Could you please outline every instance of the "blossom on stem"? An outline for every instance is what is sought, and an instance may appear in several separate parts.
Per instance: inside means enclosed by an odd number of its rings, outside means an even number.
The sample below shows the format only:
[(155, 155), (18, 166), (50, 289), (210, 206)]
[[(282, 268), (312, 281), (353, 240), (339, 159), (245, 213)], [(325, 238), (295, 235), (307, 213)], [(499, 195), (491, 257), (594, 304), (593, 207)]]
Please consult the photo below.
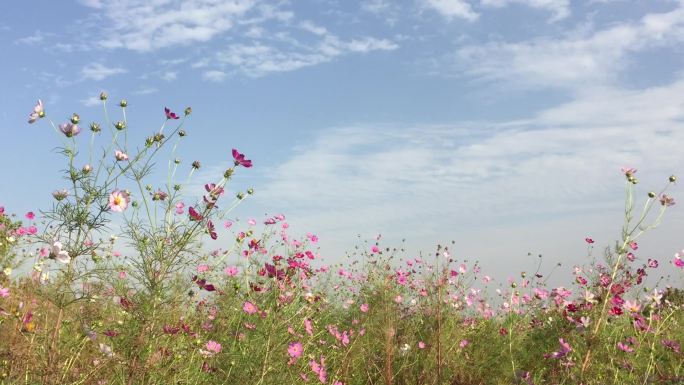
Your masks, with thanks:
[(109, 206), (112, 211), (117, 212), (123, 212), (128, 206), (129, 201), (130, 203), (130, 198), (129, 194), (125, 191), (116, 189), (112, 192), (109, 197)]
[(31, 112), (29, 116), (28, 123), (32, 124), (40, 118), (42, 118), (45, 116), (44, 107), (42, 102), (43, 101), (39, 99), (34, 107), (33, 111)]

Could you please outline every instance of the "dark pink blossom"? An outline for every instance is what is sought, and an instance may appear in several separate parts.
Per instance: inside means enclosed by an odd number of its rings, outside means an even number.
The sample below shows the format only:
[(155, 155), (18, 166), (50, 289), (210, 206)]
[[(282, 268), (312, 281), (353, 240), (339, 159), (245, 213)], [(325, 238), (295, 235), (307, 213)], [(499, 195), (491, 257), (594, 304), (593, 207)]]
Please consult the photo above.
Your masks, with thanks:
[(240, 153), (237, 149), (232, 149), (232, 153), (234, 160), (235, 167), (236, 166), (240, 165), (246, 168), (248, 168), (252, 167), (252, 161), (247, 159), (245, 159), (245, 155)]

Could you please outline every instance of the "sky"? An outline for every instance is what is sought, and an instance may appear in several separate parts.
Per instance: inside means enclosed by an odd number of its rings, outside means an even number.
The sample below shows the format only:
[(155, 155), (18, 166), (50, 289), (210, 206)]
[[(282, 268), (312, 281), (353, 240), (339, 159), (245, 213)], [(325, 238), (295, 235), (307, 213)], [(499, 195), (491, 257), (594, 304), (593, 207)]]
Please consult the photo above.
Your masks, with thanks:
[[(595, 254), (618, 239), (622, 223), (625, 179), (620, 167), (637, 167), (637, 197), (641, 203), (649, 190), (659, 191), (672, 173), (684, 177), (684, 1), (660, 0), (281, 0), (188, 0), (50, 1), (0, 2), (0, 145), (2, 149), (0, 203), (15, 213), (49, 207), (53, 190), (62, 187), (60, 157), (52, 150), (62, 142), (45, 122), (30, 126), (26, 119), (37, 99), (43, 99), (48, 115), (60, 123), (77, 111), (85, 122), (103, 120), (98, 94), (105, 90), (113, 101), (127, 98), (128, 130), (142, 139), (162, 123), (164, 106), (180, 113), (188, 105), (194, 109), (186, 130), (190, 133), (177, 154), (186, 166), (198, 159), (204, 166), (194, 179), (197, 187), (215, 178), (231, 163), (230, 149), (237, 148), (255, 162), (252, 169), (240, 171), (230, 188), (236, 191), (251, 187), (257, 192), (234, 215), (242, 219), (284, 213), (294, 233), (317, 233), (322, 254), (330, 261), (341, 261), (346, 252), (382, 233), (382, 246), (398, 246), (405, 238), (406, 256), (432, 253), (436, 244), (451, 243), (453, 257), (480, 261), (485, 270), (500, 278), (535, 269), (540, 253), (546, 272), (559, 262), (570, 266), (587, 262), (585, 236), (596, 240)], [(684, 213), (676, 204), (656, 231), (640, 239), (639, 259), (659, 258), (665, 275), (672, 270), (672, 255), (683, 248)], [(559, 276), (569, 279), (568, 267)], [(675, 199), (683, 195), (675, 185)]]

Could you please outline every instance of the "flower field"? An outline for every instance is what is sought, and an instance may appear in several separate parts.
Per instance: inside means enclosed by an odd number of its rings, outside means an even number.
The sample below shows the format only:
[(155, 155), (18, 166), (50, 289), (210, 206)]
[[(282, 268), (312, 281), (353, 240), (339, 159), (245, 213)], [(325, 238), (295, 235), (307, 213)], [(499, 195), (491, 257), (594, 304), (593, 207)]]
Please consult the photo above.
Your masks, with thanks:
[[(676, 176), (665, 177), (660, 191), (640, 193), (636, 169), (625, 166), (625, 215), (621, 238), (611, 245), (586, 237), (587, 257), (578, 256), (566, 286), (550, 287), (544, 271), (519, 272), (515, 277), (491, 277), (474, 261), (459, 259), (453, 245), (441, 245), (419, 258), (384, 242), (380, 236), (360, 245), (352, 245), (344, 262), (326, 260), (317, 250), (319, 238), (305, 229), (291, 229), (284, 214), (236, 222), (230, 212), (240, 204), (248, 205), (254, 189), (232, 185), (235, 173), (246, 173), (259, 162), (236, 149), (225, 151), (231, 165), (212, 180), (195, 180), (201, 164), (175, 158), (177, 146), (192, 145), (186, 127), (193, 109), (177, 113), (167, 108), (159, 111), (160, 127), (138, 144), (129, 139), (125, 99), (111, 106), (106, 93), (100, 95), (104, 111), (101, 122), (84, 123), (76, 113), (64, 122), (51, 122), (47, 107), (40, 100), (30, 112), (28, 123), (54, 129), (57, 152), (63, 156), (65, 186), (52, 191), (53, 205), (27, 213), (13, 213), (11, 207), (0, 208), (0, 384), (408, 384), (586, 384), (684, 384), (684, 291), (680, 290), (684, 269), (684, 251), (675, 253), (682, 245), (672, 245), (673, 256), (663, 261), (640, 255), (639, 240), (667, 219), (667, 211), (677, 207), (670, 191), (676, 185)], [(656, 281), (649, 275), (660, 266), (676, 277), (670, 282)], [(202, 195), (192, 196), (192, 184), (202, 186)], [(167, 167), (166, 178), (156, 178), (158, 167)]]

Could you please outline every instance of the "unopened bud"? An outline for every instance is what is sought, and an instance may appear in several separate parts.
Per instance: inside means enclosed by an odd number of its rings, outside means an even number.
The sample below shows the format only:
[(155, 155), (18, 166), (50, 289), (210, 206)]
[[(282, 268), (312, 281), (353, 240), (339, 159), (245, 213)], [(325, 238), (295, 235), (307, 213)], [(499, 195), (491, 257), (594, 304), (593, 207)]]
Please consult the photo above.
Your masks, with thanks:
[(174, 190), (175, 191), (179, 191), (181, 189), (181, 185), (180, 184), (176, 184), (173, 186)]
[(669, 178), (669, 181), (673, 183), (676, 181), (676, 177), (675, 175), (671, 175)]
[(181, 160), (179, 158), (175, 158), (174, 161), (175, 164), (180, 164)]
[(120, 106), (123, 108), (127, 107), (127, 101), (126, 99), (122, 99), (120, 102)]
[(247, 194), (252, 195), (254, 194), (254, 190), (253, 188), (250, 188), (247, 190)]
[(117, 121), (114, 125), (115, 128), (120, 131), (126, 128), (126, 126), (125, 122), (121, 121)]
[(226, 170), (224, 174), (224, 178), (229, 179), (230, 179), (233, 173), (234, 173), (234, 169), (233, 168), (229, 168), (231, 169)]
[(108, 94), (104, 91), (100, 93), (99, 97), (101, 101), (106, 101), (108, 97)]
[(654, 198), (656, 196), (655, 192), (649, 192), (648, 195), (649, 198)]
[(245, 198), (245, 197), (244, 193), (240, 192), (239, 193), (238, 192), (236, 196), (237, 198), (237, 199), (241, 200)]
[(92, 170), (92, 166), (88, 164), (85, 164), (82, 169), (82, 173), (86, 175), (90, 173)]
[(100, 124), (95, 122), (92, 122), (90, 125), (90, 130), (95, 133), (100, 132), (101, 130)]
[(188, 108), (185, 108), (184, 112), (185, 116), (187, 116), (191, 114), (192, 112), (192, 108), (190, 107), (186, 107)]
[(201, 165), (199, 161), (194, 161), (192, 164), (192, 168), (194, 169), (198, 169), (202, 166)]
[(73, 113), (71, 118), (71, 122), (74, 124), (78, 124), (80, 121), (80, 116), (78, 115), (79, 114)]
[(178, 135), (181, 137), (185, 137), (187, 134), (185, 130), (181, 129), (180, 131), (179, 129)]

